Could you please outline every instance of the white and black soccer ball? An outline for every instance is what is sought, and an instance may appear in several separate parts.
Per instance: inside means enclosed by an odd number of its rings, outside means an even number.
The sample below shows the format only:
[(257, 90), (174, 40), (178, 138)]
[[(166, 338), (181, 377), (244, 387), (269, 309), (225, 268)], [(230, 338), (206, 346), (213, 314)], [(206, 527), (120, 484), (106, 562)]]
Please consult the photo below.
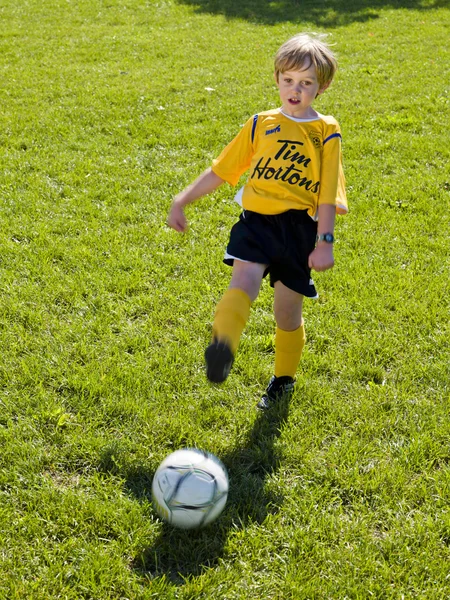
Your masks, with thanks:
[(152, 485), (152, 498), (155, 509), (161, 518), (175, 527), (186, 529), (200, 528), (213, 522), (222, 512), (226, 504), (229, 486), (228, 476), (225, 467), (217, 457), (210, 453), (196, 449), (185, 448), (175, 451), (164, 459), (155, 473)]

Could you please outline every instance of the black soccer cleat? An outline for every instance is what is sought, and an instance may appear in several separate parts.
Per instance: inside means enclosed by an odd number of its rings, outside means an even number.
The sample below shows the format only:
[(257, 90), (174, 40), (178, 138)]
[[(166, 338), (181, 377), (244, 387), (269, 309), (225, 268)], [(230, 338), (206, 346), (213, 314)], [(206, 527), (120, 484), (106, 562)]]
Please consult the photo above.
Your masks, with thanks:
[(285, 376), (277, 377), (273, 376), (270, 380), (266, 391), (257, 405), (258, 408), (262, 410), (267, 410), (276, 404), (280, 400), (290, 397), (294, 389), (295, 380), (289, 376)]
[(207, 348), (205, 352), (206, 370), (207, 379), (213, 383), (221, 383), (225, 381), (229, 374), (234, 360), (234, 356), (228, 344), (215, 338), (211, 344)]

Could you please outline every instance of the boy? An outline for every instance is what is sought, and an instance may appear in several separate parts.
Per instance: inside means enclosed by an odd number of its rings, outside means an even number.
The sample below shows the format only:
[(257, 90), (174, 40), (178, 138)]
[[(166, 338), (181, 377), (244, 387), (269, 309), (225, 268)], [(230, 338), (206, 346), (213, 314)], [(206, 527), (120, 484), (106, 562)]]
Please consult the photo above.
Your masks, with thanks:
[(333, 117), (320, 115), (312, 107), (313, 100), (329, 87), (337, 67), (335, 56), (319, 36), (298, 34), (282, 45), (275, 57), (275, 79), (282, 104), (281, 108), (260, 113), (250, 118), (236, 137), (205, 172), (191, 185), (174, 198), (167, 223), (178, 232), (185, 232), (187, 225), (183, 207), (213, 191), (225, 181), (236, 186), (241, 175), (249, 169), (249, 180), (237, 193), (235, 199), (244, 208), (238, 222), (232, 228), (224, 262), (233, 266), (231, 284), (216, 307), (212, 340), (205, 353), (207, 378), (212, 382), (222, 383), (229, 374), (243, 329), (249, 316), (251, 303), (257, 298), (263, 277), (270, 273), (270, 283), (274, 290), (274, 314), (276, 323), (274, 375), (258, 405), (259, 409), (268, 409), (278, 398), (292, 394), (297, 370), (306, 338), (302, 313), (303, 297), (316, 298), (317, 294), (310, 274), (312, 269), (322, 271), (333, 267), (334, 220), (336, 212), (345, 214), (347, 210), (345, 183), (341, 165), (341, 136), (338, 123)]

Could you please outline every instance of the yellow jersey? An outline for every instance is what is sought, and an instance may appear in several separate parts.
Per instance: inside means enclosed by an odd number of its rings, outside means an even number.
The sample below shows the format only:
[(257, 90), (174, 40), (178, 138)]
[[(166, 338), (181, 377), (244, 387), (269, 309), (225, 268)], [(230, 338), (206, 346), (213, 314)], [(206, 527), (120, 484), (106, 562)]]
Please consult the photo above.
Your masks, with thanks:
[(236, 195), (236, 200), (245, 209), (268, 215), (281, 213), (293, 209), (306, 209), (313, 219), (317, 219), (317, 211), (320, 204), (335, 204), (337, 213), (344, 214), (348, 211), (341, 151), (341, 134), (338, 122), (333, 117), (320, 115), (313, 119), (298, 119), (285, 115), (280, 108), (260, 113), (249, 119), (238, 134), (213, 162), (212, 171), (235, 187), (243, 173), (249, 170), (248, 180)]

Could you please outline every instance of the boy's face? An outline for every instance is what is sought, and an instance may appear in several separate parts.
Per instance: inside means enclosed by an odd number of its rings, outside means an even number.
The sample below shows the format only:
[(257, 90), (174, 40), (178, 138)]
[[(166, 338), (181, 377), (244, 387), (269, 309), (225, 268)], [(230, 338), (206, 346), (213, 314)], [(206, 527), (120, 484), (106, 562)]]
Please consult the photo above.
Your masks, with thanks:
[(311, 107), (312, 103), (318, 94), (321, 93), (328, 87), (329, 83), (320, 86), (317, 77), (315, 66), (312, 63), (303, 65), (300, 70), (285, 71), (284, 73), (279, 73), (278, 79), (275, 77), (282, 103), (282, 108), (285, 113), (296, 118), (314, 118), (316, 114)]

